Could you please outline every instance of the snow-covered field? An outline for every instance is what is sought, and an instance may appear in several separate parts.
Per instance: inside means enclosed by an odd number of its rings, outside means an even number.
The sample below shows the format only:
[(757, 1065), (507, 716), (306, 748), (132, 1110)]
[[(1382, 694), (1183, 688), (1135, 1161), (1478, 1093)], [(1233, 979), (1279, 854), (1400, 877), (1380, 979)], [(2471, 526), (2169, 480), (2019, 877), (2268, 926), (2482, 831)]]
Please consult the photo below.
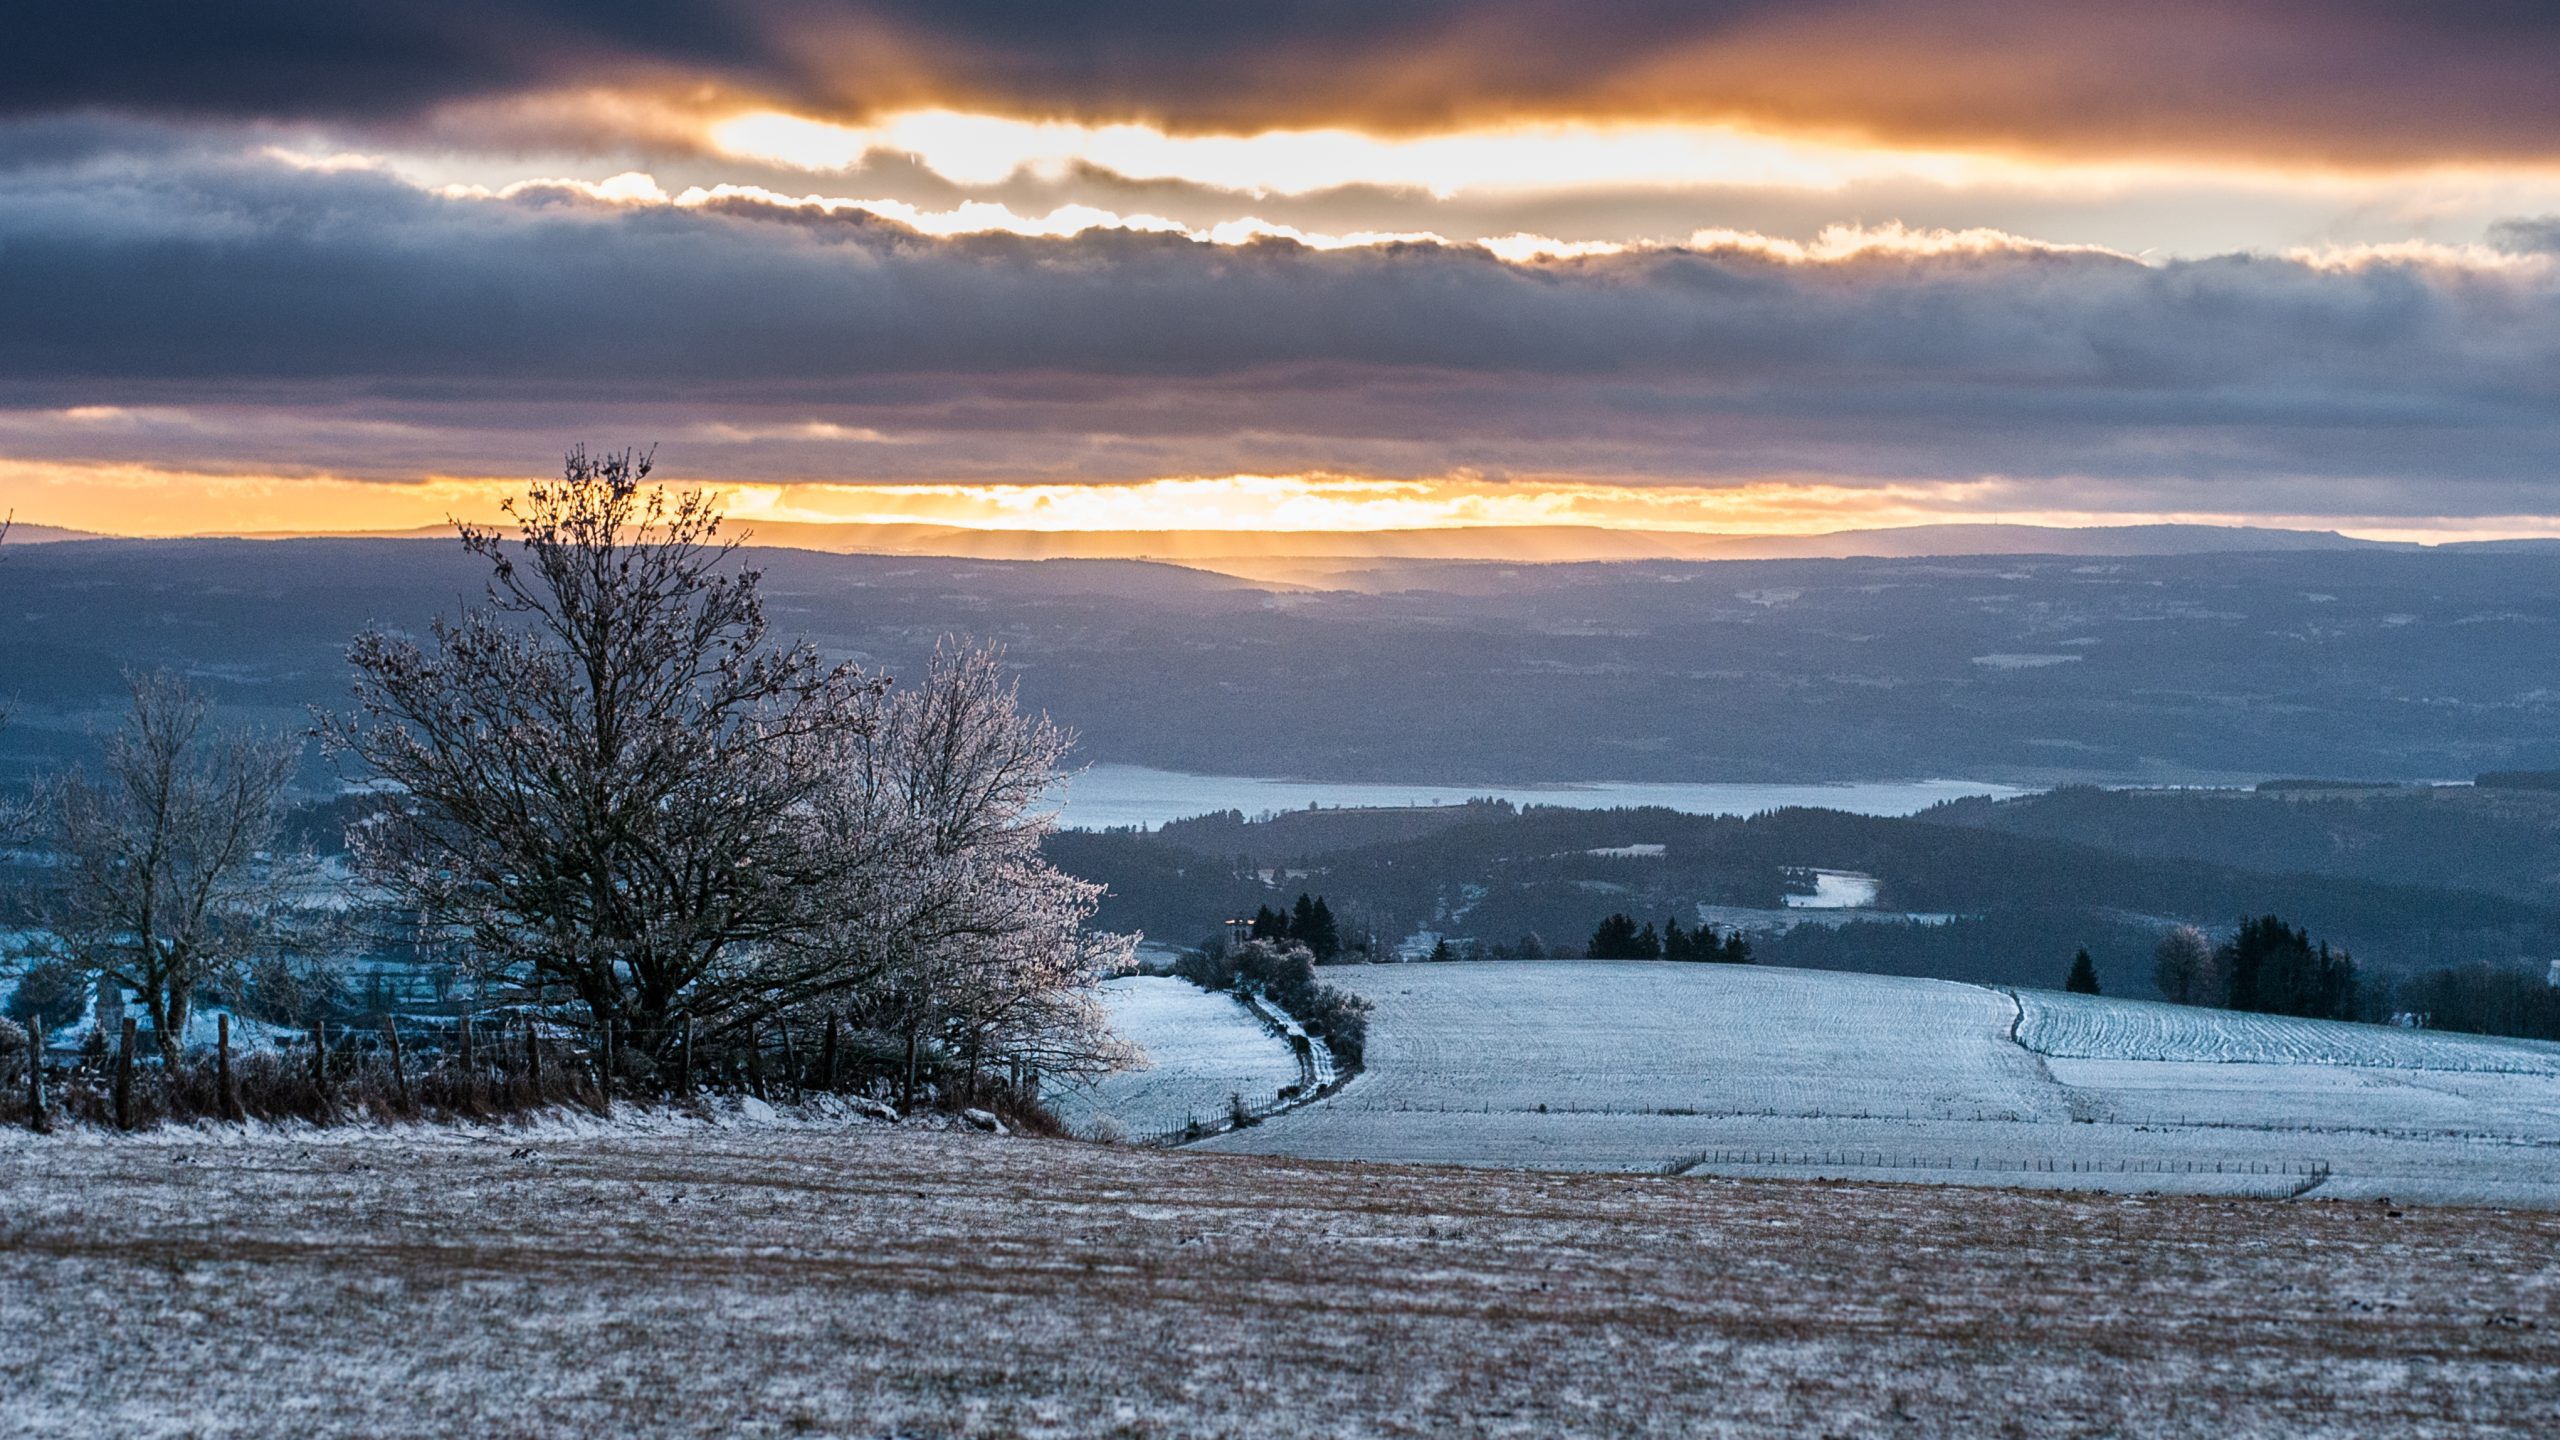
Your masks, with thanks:
[(2537, 1437), (2560, 1409), (2560, 1216), (2544, 1214), (1647, 1177), (1339, 1166), (839, 1123), (612, 1133), (409, 1130), (0, 1139), (0, 1433), (36, 1436), (1372, 1436), (2028, 1435)]
[(2560, 1077), (2560, 1044), (2288, 1017), (2246, 1014), (2167, 1004), (2021, 990), (2019, 1040), (2029, 1048), (2051, 1057), (2075, 1059), (2326, 1065), (2366, 1069), (2517, 1073)]
[[(1334, 969), (1326, 977), (1373, 1000), (1369, 1070), (1334, 1097), (1205, 1144), (1219, 1150), (1376, 1160), (1737, 1174), (1836, 1175), (2044, 1187), (2380, 1197), (2560, 1206), (2560, 1076), (2548, 1068), (2554, 1047), (2366, 1027), (2315, 1025), (2127, 1002), (2003, 992), (1948, 982), (1763, 968), (1633, 962), (1495, 962)], [(2058, 1036), (2084, 1055), (2037, 1053)]]
[(1193, 1119), (1212, 1124), (1224, 1121), (1236, 1096), (1257, 1112), (1273, 1107), (1280, 1088), (1298, 1083), (1301, 1072), (1293, 1051), (1232, 996), (1205, 992), (1187, 981), (1163, 976), (1130, 976), (1107, 981), (1102, 990), (1115, 1032), (1144, 1052), (1143, 1068), (1123, 1071), (1094, 1084), (1054, 1087), (1045, 1098), (1076, 1133), (1114, 1138), (1151, 1137), (1180, 1128)]

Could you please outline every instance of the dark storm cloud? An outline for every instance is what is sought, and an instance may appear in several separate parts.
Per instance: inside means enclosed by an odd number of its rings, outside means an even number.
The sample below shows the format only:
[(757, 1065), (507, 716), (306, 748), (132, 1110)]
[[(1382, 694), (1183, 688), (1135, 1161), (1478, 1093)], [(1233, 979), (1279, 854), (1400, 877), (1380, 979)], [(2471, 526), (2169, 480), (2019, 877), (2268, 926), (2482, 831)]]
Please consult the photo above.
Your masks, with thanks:
[[(1991, 473), (2311, 482), (2382, 477), (2536, 490), (2560, 469), (2560, 283), (2540, 261), (2480, 269), (2388, 263), (2335, 271), (2264, 257), (2144, 265), (2107, 255), (2016, 251), (1788, 265), (1747, 253), (1660, 252), (1529, 268), (1441, 245), (1317, 252), (1282, 242), (1235, 248), (1111, 231), (1058, 242), (995, 235), (936, 241), (872, 217), (742, 202), (714, 210), (441, 199), (379, 174), (307, 174), (260, 162), (190, 157), (99, 174), (79, 166), (0, 177), (0, 403), (24, 407), (171, 405), (534, 433), (568, 415), (643, 416), (660, 425), (822, 421), (896, 434), (901, 444), (779, 445), (802, 476), (923, 478), (1066, 473), (1091, 478), (1255, 469), (1453, 470), (1687, 478), (1788, 472), (1959, 477)], [(182, 460), (193, 440), (140, 432), (126, 458)], [(22, 458), (54, 443), (22, 431), (6, 442)]]
[(1080, 4), (985, 0), (262, 0), (49, 4), (13, 18), (0, 53), (0, 108), (20, 114), (90, 107), (225, 117), (398, 121), (444, 104), (549, 88), (689, 77), (838, 114), (929, 102), (1214, 128), (1343, 123), (1410, 127), (1534, 116), (1734, 117), (1928, 142), (1981, 143), (2060, 151), (2255, 153), (2370, 159), (2551, 155), (2560, 137), (2560, 8), (2539, 0), (2155, 0), (2143, 5), (2063, 5), (2041, 0), (1495, 0), (1133, 0)]
[(399, 118), (447, 101), (580, 80), (641, 59), (702, 68), (783, 68), (749, 7), (684, 0), (311, 0), (104, 0), (37, 5), (11, 17), (0, 53), (0, 108), (17, 115), (86, 108), (249, 118)]

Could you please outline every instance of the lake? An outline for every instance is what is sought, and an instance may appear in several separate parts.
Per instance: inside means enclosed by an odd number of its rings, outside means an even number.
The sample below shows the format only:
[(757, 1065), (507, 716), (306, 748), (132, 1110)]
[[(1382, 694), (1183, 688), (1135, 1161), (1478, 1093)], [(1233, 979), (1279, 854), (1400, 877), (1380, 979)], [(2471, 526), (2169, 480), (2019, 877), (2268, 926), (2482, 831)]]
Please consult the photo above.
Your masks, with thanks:
[(1595, 809), (1657, 805), (1689, 813), (1747, 815), (1790, 806), (1821, 807), (1868, 815), (1905, 816), (1946, 800), (1972, 796), (2010, 797), (2030, 792), (2025, 787), (1947, 779), (1826, 784), (1595, 782), (1550, 784), (1332, 782), (1189, 774), (1121, 764), (1097, 764), (1064, 782), (1051, 798), (1060, 807), (1062, 824), (1072, 828), (1156, 827), (1172, 820), (1233, 808), (1249, 816), (1316, 805), (1327, 808), (1456, 804), (1475, 797), (1498, 797), (1522, 806), (1549, 805)]

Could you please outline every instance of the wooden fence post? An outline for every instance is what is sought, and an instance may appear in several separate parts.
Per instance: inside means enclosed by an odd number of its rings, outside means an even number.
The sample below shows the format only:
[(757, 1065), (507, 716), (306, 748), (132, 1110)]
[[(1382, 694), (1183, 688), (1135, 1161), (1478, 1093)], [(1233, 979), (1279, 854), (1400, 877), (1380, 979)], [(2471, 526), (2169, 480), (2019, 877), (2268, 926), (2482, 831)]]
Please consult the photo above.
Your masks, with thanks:
[(227, 1120), (238, 1120), (242, 1118), (231, 1065), (231, 1016), (227, 1011), (218, 1014), (217, 1065), (217, 1100), (220, 1113)]
[(133, 1053), (136, 1041), (136, 1023), (128, 1014), (122, 1019), (114, 1075), (114, 1103), (117, 1127), (127, 1132), (134, 1128), (132, 1112), (132, 1075)]
[(45, 1042), (48, 1033), (42, 1013), (32, 1014), (29, 1034), (30, 1056), (29, 1096), (30, 1102), (30, 1128), (39, 1133), (47, 1131), (46, 1100), (43, 1075)]
[(405, 1112), (411, 1108), (410, 1092), (406, 1081), (404, 1058), (399, 1036), (394, 1019), (386, 1013), (382, 1022), (394, 1073), (395, 1087), (399, 1103)]

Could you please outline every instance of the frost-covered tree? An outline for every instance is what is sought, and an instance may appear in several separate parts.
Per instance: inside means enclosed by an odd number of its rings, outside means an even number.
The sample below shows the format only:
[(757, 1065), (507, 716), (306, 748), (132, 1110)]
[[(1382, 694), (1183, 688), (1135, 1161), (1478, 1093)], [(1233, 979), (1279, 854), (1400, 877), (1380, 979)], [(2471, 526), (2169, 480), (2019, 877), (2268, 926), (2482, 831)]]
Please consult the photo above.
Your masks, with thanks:
[(946, 647), (914, 684), (894, 686), (836, 754), (810, 813), (812, 843), (827, 848), (832, 866), (810, 896), (815, 908), (812, 925), (723, 979), (780, 1007), (854, 1005), (869, 1028), (898, 1037), (912, 1067), (927, 1044), (956, 1056), (971, 1077), (985, 1067), (1053, 1074), (1088, 1072), (1117, 1058), (1093, 986), (1128, 962), (1130, 940), (1088, 930), (1103, 887), (1065, 875), (1040, 854), (1055, 817), (1043, 802), (1072, 740), (1044, 718), (1027, 714), (996, 650)]
[(2194, 925), (2181, 925), (2166, 933), (2154, 951), (2153, 981), (2165, 999), (2178, 1004), (2219, 1004), (2221, 997), (2212, 945), (2203, 932)]
[(295, 905), (296, 888), (311, 879), (308, 862), (278, 852), (282, 798), (301, 748), (298, 741), (211, 730), (204, 699), (173, 676), (134, 677), (128, 719), (106, 744), (98, 776), (76, 771), (45, 786), (38, 806), (57, 857), (43, 905), (44, 923), (68, 964), (139, 992), (164, 1059), (177, 1059), (194, 999), (204, 990), (235, 990), (260, 963), (271, 963), (311, 926), (310, 911)]
[(322, 722), (330, 747), (379, 782), (389, 803), (349, 838), (359, 872), (483, 972), (520, 983), (563, 987), (586, 1005), (598, 1025), (621, 1024), (643, 1052), (664, 1046), (694, 987), (748, 950), (788, 937), (806, 922), (806, 891), (828, 877), (827, 855), (809, 844), (804, 815), (825, 787), (828, 757), (873, 718), (872, 681), (804, 646), (771, 642), (756, 571), (736, 564), (710, 497), (648, 485), (649, 458), (570, 453), (561, 477), (506, 503), (519, 535), (460, 525), (461, 543), (490, 566), (486, 603), (434, 624), (424, 642), (376, 630), (354, 641), (356, 711)]
[(561, 478), (508, 505), (522, 538), (462, 526), (463, 543), (492, 567), (487, 604), (433, 626), (426, 644), (375, 632), (356, 641), (357, 713), (323, 722), (334, 749), (383, 781), (386, 809), (350, 837), (359, 869), (462, 964), (515, 984), (566, 988), (601, 1026), (621, 1026), (631, 1053), (665, 1053), (682, 1017), (712, 1041), (773, 1022), (822, 1028), (840, 1013), (967, 1065), (1055, 1071), (1106, 1062), (1112, 1053), (1092, 985), (1129, 947), (1086, 930), (1100, 890), (1050, 868), (1039, 851), (1052, 819), (1041, 805), (1069, 742), (1054, 725), (1023, 713), (998, 655), (946, 649), (914, 684), (898, 687), (769, 636), (755, 571), (738, 564), (709, 499), (650, 486), (647, 459), (571, 453)]

